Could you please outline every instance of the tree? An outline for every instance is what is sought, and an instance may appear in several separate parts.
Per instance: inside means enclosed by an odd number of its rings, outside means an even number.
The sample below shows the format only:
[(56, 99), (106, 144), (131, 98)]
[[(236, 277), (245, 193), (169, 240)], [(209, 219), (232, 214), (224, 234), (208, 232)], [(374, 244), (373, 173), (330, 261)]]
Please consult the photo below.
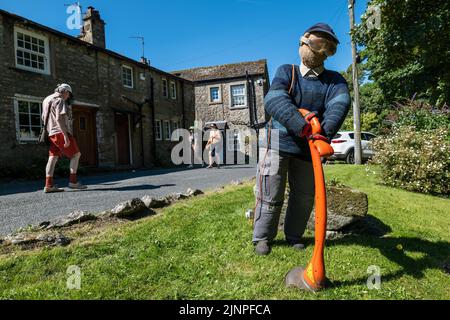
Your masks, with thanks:
[(362, 18), (362, 22), (355, 32), (358, 43), (364, 47), (363, 54), (365, 58), (363, 69), (368, 71), (369, 79), (373, 80), (379, 88), (385, 100), (391, 103), (404, 100), (413, 97), (426, 100), (432, 104), (439, 106), (450, 103), (450, 0), (389, 0), (370, 0), (368, 8), (379, 7), (381, 17), (379, 28), (372, 23), (374, 17), (367, 12)]

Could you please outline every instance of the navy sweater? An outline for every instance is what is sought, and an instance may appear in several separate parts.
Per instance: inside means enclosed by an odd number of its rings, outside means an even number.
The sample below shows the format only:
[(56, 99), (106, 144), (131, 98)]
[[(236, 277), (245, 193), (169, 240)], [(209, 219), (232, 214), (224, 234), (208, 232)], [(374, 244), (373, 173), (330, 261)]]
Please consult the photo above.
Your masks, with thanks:
[[(268, 123), (268, 127), (272, 122), (272, 138), (271, 147), (283, 152), (310, 157), (310, 151), (306, 138), (299, 138), (303, 128), (306, 124), (306, 122), (298, 111), (299, 107), (312, 111), (316, 111), (321, 125), (323, 135), (330, 139), (332, 139), (339, 129), (347, 116), (350, 106), (350, 97), (347, 83), (345, 79), (337, 72), (325, 70), (316, 78), (303, 78), (297, 65), (295, 69), (295, 81), (293, 90), (290, 96), (288, 92), (291, 84), (292, 76), (292, 65), (282, 65), (278, 69), (269, 91), (264, 100), (265, 109), (272, 118), (272, 121)], [(279, 133), (279, 145), (278, 147), (276, 141)], [(274, 129), (278, 129), (278, 135)]]

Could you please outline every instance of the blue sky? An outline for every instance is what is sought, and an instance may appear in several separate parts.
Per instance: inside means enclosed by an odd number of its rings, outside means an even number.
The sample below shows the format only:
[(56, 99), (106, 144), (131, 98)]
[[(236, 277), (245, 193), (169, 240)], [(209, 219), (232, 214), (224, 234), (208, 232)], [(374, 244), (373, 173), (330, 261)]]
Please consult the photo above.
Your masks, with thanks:
[[(142, 51), (140, 41), (129, 37), (133, 36), (145, 36), (145, 54), (153, 66), (168, 71), (197, 67), (254, 60), (265, 58), (268, 60), (270, 77), (272, 77), (278, 66), (285, 63), (298, 63), (298, 39), (305, 29), (317, 22), (327, 22), (333, 27), (341, 42), (336, 55), (326, 62), (327, 68), (340, 71), (346, 69), (351, 63), (351, 56), (347, 0), (181, 0), (164, 1), (160, 0), (80, 0), (84, 12), (89, 5), (99, 10), (102, 18), (106, 23), (106, 48), (138, 60)], [(77, 36), (79, 30), (69, 30), (65, 24), (68, 17), (65, 5), (75, 2), (75, 0), (0, 0), (0, 8), (66, 33)], [(367, 0), (356, 0), (355, 14), (357, 23), (366, 8)]]

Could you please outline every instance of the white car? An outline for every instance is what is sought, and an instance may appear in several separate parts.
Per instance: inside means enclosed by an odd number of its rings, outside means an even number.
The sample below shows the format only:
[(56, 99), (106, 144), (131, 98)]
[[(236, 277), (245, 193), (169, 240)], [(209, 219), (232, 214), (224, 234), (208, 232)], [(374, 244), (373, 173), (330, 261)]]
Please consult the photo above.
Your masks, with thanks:
[[(354, 139), (354, 132), (348, 131), (339, 131), (331, 141), (331, 145), (334, 150), (334, 155), (329, 158), (329, 160), (345, 160), (349, 164), (354, 164), (354, 148), (355, 144)], [(374, 134), (366, 132), (361, 132), (362, 160), (368, 160), (375, 154), (371, 147), (370, 141), (376, 137)]]

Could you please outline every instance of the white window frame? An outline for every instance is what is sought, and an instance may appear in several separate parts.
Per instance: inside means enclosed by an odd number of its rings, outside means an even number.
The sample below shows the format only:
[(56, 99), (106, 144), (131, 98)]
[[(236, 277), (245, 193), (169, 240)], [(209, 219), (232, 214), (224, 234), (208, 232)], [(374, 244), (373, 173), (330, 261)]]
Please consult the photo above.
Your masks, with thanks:
[(169, 96), (168, 91), (169, 93), (169, 88), (167, 79), (166, 78), (162, 78), (162, 91), (161, 89), (163, 97), (167, 97), (166, 98)]
[[(155, 140), (160, 141), (163, 139), (163, 134), (162, 121), (160, 120), (155, 120)], [(159, 124), (159, 129), (157, 125), (157, 124)]]
[[(176, 130), (181, 128), (181, 121), (177, 120), (178, 121), (172, 121), (172, 127), (171, 129), (172, 135)], [(175, 136), (174, 134), (174, 138), (177, 142), (179, 140), (180, 136), (181, 135), (177, 134)]]
[[(15, 66), (16, 68), (24, 70), (42, 74), (50, 75), (50, 60), (49, 41), (47, 37), (16, 26), (14, 28), (14, 48)], [(44, 42), (44, 54), (34, 51), (30, 49), (20, 48), (18, 46), (18, 32), (28, 36), (35, 38)], [(39, 56), (43, 57), (44, 63), (44, 70), (30, 66), (26, 66), (18, 63), (18, 59), (17, 52), (18, 50)]]
[(169, 89), (170, 93), (170, 97), (172, 100), (176, 100), (177, 98), (177, 89), (176, 82), (174, 81), (170, 81), (170, 87), (169, 85), (170, 91)]
[[(20, 120), (19, 105), (19, 101), (24, 101), (28, 103), (38, 103), (40, 107), (40, 112), (39, 117), (40, 121), (39, 130), (40, 131), (43, 125), (42, 122), (42, 113), (43, 109), (42, 102), (43, 104), (43, 99), (39, 97), (28, 96), (22, 95), (16, 95), (13, 99), (16, 129), (16, 135), (17, 141), (21, 143), (34, 142), (38, 142), (38, 137), (32, 138), (22, 138), (20, 132)], [(31, 130), (31, 118), (29, 118), (29, 122), (28, 126), (29, 126)], [(29, 117), (31, 117), (31, 113), (28, 111)]]
[[(219, 85), (211, 85), (213, 86), (209, 86), (208, 88), (209, 104), (218, 104), (222, 103), (222, 93), (221, 86)], [(219, 99), (215, 100), (212, 99), (211, 90), (217, 88), (218, 90), (218, 98)]]
[[(245, 83), (234, 83), (236, 84), (231, 84), (230, 87), (229, 91), (230, 93), (230, 108), (233, 109), (246, 108), (247, 106), (247, 96), (246, 91), (247, 88)], [(234, 105), (234, 102), (233, 97), (234, 99), (233, 91), (233, 87), (237, 87), (238, 86), (242, 86), (244, 87), (243, 91), (244, 91), (243, 95), (244, 99), (244, 104), (242, 105)]]
[[(122, 70), (121, 68), (122, 74), (122, 85), (127, 88), (133, 89), (134, 87), (134, 77), (133, 68), (129, 66), (125, 65), (122, 65)], [(128, 85), (124, 83), (124, 69), (127, 69), (131, 71), (131, 86)]]
[[(163, 123), (163, 136), (164, 140), (171, 140), (171, 122), (168, 120), (164, 120)], [(167, 127), (166, 126), (167, 123)], [(165, 129), (167, 128), (167, 130)]]

